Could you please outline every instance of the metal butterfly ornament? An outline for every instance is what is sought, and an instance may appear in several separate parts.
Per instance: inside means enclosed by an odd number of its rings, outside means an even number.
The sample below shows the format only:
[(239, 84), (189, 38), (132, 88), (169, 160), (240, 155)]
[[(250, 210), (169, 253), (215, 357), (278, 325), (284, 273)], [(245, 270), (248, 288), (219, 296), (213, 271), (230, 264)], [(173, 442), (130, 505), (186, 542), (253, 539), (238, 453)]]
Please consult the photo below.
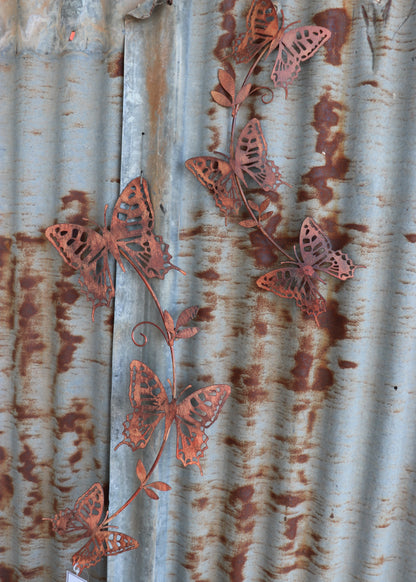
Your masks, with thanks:
[(257, 285), (261, 288), (272, 292), (281, 297), (294, 298), (299, 308), (308, 316), (313, 316), (319, 327), (318, 315), (326, 311), (326, 301), (315, 286), (317, 281), (324, 282), (318, 275), (319, 271), (329, 274), (341, 280), (345, 280), (354, 276), (355, 269), (363, 266), (355, 266), (349, 256), (341, 250), (334, 251), (328, 238), (312, 218), (307, 217), (303, 222), (300, 232), (299, 246), (301, 259), (298, 255), (294, 246), (295, 261), (282, 261), (285, 266), (267, 273), (257, 280)]
[(267, 144), (259, 120), (254, 118), (248, 122), (239, 135), (234, 155), (230, 157), (223, 155), (225, 159), (208, 156), (201, 156), (188, 159), (184, 164), (210, 192), (213, 196), (216, 204), (227, 218), (230, 213), (237, 215), (242, 205), (242, 201), (237, 182), (237, 178), (247, 187), (244, 173), (250, 177), (265, 191), (277, 191), (278, 186), (283, 183), (279, 169), (272, 161), (267, 159)]
[(198, 465), (201, 473), (200, 461), (207, 446), (208, 437), (204, 430), (213, 424), (218, 416), (231, 391), (230, 386), (225, 384), (214, 385), (195, 390), (189, 390), (190, 386), (185, 389), (180, 396), (169, 401), (168, 397), (162, 383), (156, 375), (147, 365), (140, 361), (135, 360), (130, 363), (130, 380), (129, 397), (134, 412), (127, 415), (123, 430), (124, 439), (117, 445), (116, 449), (123, 444), (128, 445), (133, 451), (139, 448), (145, 448), (160, 421), (165, 418), (164, 438), (167, 439), (171, 426), (175, 421), (177, 433), (177, 458), (186, 466), (192, 464)]
[(78, 575), (85, 569), (91, 567), (100, 561), (102, 557), (114, 555), (137, 548), (139, 544), (135, 539), (123, 533), (113, 530), (114, 526), (110, 526), (107, 519), (108, 514), (102, 519), (104, 512), (104, 492), (100, 483), (95, 483), (82, 495), (77, 500), (73, 509), (66, 508), (55, 515), (51, 520), (53, 530), (60, 536), (70, 536), (75, 542), (88, 537), (87, 543), (77, 552), (73, 555), (72, 560), (74, 570)]
[(106, 212), (109, 205), (105, 205), (104, 218), (104, 228), (99, 232), (91, 228), (74, 224), (57, 224), (46, 228), (45, 235), (66, 262), (75, 269), (79, 270), (81, 290), (93, 304), (92, 313), (92, 321), (97, 307), (109, 304), (115, 293), (113, 282), (109, 267), (108, 257), (110, 252), (125, 272), (122, 257), (129, 262), (148, 278), (156, 277), (162, 280), (169, 269), (181, 270), (170, 262), (171, 256), (168, 251), (169, 245), (164, 242), (161, 236), (154, 234), (154, 213), (147, 182), (142, 176), (134, 179), (128, 184), (119, 197), (114, 208), (110, 225), (106, 227)]
[(274, 85), (285, 89), (286, 99), (288, 94), (288, 86), (292, 84), (300, 70), (300, 63), (311, 58), (322, 45), (331, 37), (331, 33), (328, 29), (318, 26), (307, 26), (286, 30), (296, 22), (284, 27), (284, 15), (282, 10), (282, 21), (280, 26), (276, 9), (271, 0), (253, 0), (246, 19), (247, 28), (246, 32), (239, 35), (234, 42), (233, 51), (237, 63), (248, 62), (260, 52), (268, 47), (266, 59), (273, 50), (277, 49), (277, 55), (271, 76)]

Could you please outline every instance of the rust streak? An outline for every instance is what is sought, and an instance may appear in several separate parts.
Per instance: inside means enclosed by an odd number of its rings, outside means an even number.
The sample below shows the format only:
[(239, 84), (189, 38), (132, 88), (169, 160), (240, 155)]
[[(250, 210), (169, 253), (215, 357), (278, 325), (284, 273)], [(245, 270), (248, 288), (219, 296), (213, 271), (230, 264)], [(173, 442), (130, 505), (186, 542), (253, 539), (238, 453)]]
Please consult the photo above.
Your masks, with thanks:
[(329, 9), (316, 14), (313, 18), (314, 24), (327, 28), (331, 31), (332, 35), (324, 45), (326, 56), (325, 58), (326, 62), (334, 66), (338, 66), (342, 64), (341, 55), (343, 46), (347, 42), (351, 28), (351, 18), (345, 9), (339, 8), (332, 9)]
[(328, 184), (328, 180), (344, 180), (349, 169), (350, 161), (344, 154), (343, 146), (345, 135), (342, 129), (336, 129), (340, 121), (340, 114), (337, 112), (343, 112), (345, 108), (343, 104), (332, 99), (327, 91), (321, 98), (319, 102), (314, 109), (314, 119), (313, 126), (318, 134), (315, 150), (325, 155), (325, 165), (312, 167), (309, 172), (302, 176), (305, 183), (313, 189), (313, 192), (301, 188), (298, 192), (298, 201), (301, 202), (313, 199), (317, 197), (322, 205), (325, 205), (333, 199), (333, 190)]

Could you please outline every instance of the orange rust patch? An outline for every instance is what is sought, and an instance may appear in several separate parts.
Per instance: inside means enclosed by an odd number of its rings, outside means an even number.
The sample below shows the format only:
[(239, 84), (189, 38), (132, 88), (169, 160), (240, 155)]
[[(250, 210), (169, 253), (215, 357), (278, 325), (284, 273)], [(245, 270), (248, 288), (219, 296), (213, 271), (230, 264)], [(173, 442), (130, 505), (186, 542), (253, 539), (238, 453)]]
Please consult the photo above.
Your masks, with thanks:
[(107, 70), (110, 78), (123, 77), (124, 75), (124, 53), (122, 52), (113, 57), (107, 64)]
[(338, 364), (341, 369), (356, 368), (357, 368), (358, 364), (355, 362), (350, 361), (346, 360), (338, 360)]
[(335, 8), (333, 9), (329, 9), (316, 14), (313, 18), (314, 24), (327, 28), (331, 31), (331, 38), (325, 43), (324, 47), (326, 56), (325, 58), (326, 62), (334, 66), (338, 66), (342, 64), (341, 58), (342, 48), (347, 41), (351, 30), (351, 19), (346, 10), (341, 8)]
[(325, 165), (312, 167), (309, 172), (302, 176), (303, 181), (314, 190), (312, 192), (304, 189), (299, 190), (297, 196), (299, 202), (313, 199), (317, 197), (322, 205), (325, 205), (333, 199), (333, 189), (327, 185), (329, 180), (344, 180), (349, 169), (350, 161), (344, 154), (343, 144), (345, 137), (344, 131), (340, 129), (335, 130), (340, 122), (340, 116), (338, 112), (343, 112), (345, 108), (344, 105), (330, 98), (328, 90), (321, 98), (319, 102), (314, 109), (314, 121), (312, 125), (318, 133), (315, 150), (325, 155)]

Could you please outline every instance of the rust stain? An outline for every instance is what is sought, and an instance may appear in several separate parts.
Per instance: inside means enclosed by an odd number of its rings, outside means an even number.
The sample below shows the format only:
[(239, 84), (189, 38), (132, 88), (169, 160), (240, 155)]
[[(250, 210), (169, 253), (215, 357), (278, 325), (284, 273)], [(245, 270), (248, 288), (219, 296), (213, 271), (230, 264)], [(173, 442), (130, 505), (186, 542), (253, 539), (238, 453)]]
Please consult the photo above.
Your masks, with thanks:
[[(87, 192), (78, 190), (69, 190), (69, 194), (68, 194), (62, 198), (61, 208), (65, 213), (67, 222), (82, 225), (86, 224), (84, 219), (88, 217), (90, 212), (90, 203), (87, 197), (91, 196)], [(77, 211), (70, 210), (72, 205), (77, 205), (78, 207)]]
[(408, 242), (412, 243), (416, 243), (416, 234), (407, 234), (405, 235), (404, 235), (408, 241)]
[(285, 524), (285, 530), (284, 534), (288, 539), (293, 541), (296, 538), (298, 526), (299, 522), (303, 519), (304, 515), (299, 515), (287, 519), (287, 520)]
[(215, 319), (215, 317), (213, 313), (214, 311), (214, 307), (203, 307), (199, 309), (197, 317), (196, 316), (195, 321), (200, 322), (206, 322), (211, 321)]
[(319, 367), (316, 372), (314, 382), (312, 386), (312, 390), (317, 391), (327, 391), (333, 386), (334, 382), (334, 375), (332, 371), (327, 367)]
[(245, 580), (244, 571), (244, 567), (247, 561), (247, 555), (250, 545), (249, 541), (240, 546), (241, 548), (240, 552), (236, 555), (231, 558), (231, 563), (230, 582), (242, 582)]
[[(270, 269), (277, 263), (278, 259), (275, 248), (271, 244), (258, 229), (253, 229), (249, 234), (251, 245), (249, 253), (253, 256), (257, 268), (263, 268)], [(269, 235), (273, 237), (282, 219), (280, 212), (276, 212), (268, 221), (264, 228)], [(282, 244), (282, 240), (279, 236), (279, 244)]]
[(123, 77), (124, 75), (124, 54), (125, 53), (121, 52), (110, 59), (107, 65), (107, 70), (110, 78)]
[(253, 406), (256, 406), (265, 401), (269, 401), (270, 395), (266, 386), (262, 386), (262, 368), (261, 364), (254, 364), (241, 369), (239, 366), (232, 367), (229, 382), (234, 388), (234, 395), (237, 401), (241, 404), (248, 405), (247, 410), (244, 414), (250, 416), (254, 414)]
[(77, 348), (84, 340), (83, 336), (74, 335), (64, 327), (64, 325), (58, 319), (56, 326), (56, 330), (60, 337), (61, 342), (59, 352), (57, 358), (57, 373), (62, 373), (67, 371), (70, 369), (74, 354)]
[(331, 36), (324, 45), (326, 56), (325, 58), (326, 62), (334, 66), (338, 66), (342, 64), (341, 55), (344, 44), (347, 42), (351, 28), (351, 18), (345, 9), (341, 8), (333, 8), (318, 13), (312, 18), (315, 25), (324, 27), (330, 30), (332, 34)]
[(36, 466), (36, 459), (34, 453), (26, 443), (23, 446), (23, 450), (19, 456), (19, 460), (20, 464), (17, 468), (18, 472), (20, 472), (25, 480), (35, 483), (39, 483), (39, 478), (34, 474), (34, 470)]
[(338, 364), (341, 369), (356, 368), (357, 368), (358, 364), (355, 362), (350, 361), (346, 360), (340, 360), (339, 358), (338, 363)]
[[(65, 278), (60, 280), (55, 283), (56, 291), (54, 292), (52, 297), (56, 307), (56, 317), (60, 320), (70, 320), (71, 318), (68, 312), (67, 305), (73, 305), (80, 296), (77, 286), (76, 288), (68, 279)], [(70, 277), (75, 272), (71, 269), (68, 274)]]
[(329, 345), (333, 345), (337, 342), (347, 338), (347, 329), (348, 319), (339, 313), (339, 303), (335, 300), (331, 300), (327, 302), (327, 311), (320, 316), (320, 320), (321, 328), (327, 331), (329, 338)]
[(317, 414), (315, 410), (310, 410), (308, 414), (307, 428), (308, 434), (311, 434), (313, 431), (314, 426), (317, 416)]
[(64, 433), (74, 432), (78, 437), (74, 444), (75, 445), (82, 443), (86, 444), (88, 442), (92, 444), (95, 442), (93, 423), (90, 415), (87, 410), (91, 407), (89, 401), (76, 398), (72, 398), (71, 401), (71, 411), (61, 416), (56, 416), (57, 424), (57, 437), (61, 438)]
[(200, 272), (196, 272), (195, 275), (198, 278), (210, 281), (215, 281), (220, 279), (220, 275), (212, 268), (210, 268), (205, 271)]
[(10, 475), (3, 473), (0, 476), (0, 509), (4, 510), (9, 507), (13, 497), (14, 492), (14, 488), (12, 479)]
[(353, 223), (348, 223), (344, 225), (344, 229), (345, 228), (358, 231), (361, 232), (368, 232), (369, 228), (368, 225), (365, 225)]
[(219, 150), (221, 145), (220, 134), (219, 130), (214, 126), (208, 126), (208, 128), (212, 133), (210, 140), (210, 143), (207, 148), (210, 153), (214, 152)]
[(19, 578), (18, 579), (18, 574), (15, 568), (6, 566), (0, 564), (0, 580), (3, 582), (18, 582)]
[(338, 127), (341, 120), (339, 115), (346, 109), (343, 104), (332, 99), (328, 90), (322, 97), (314, 109), (314, 119), (313, 126), (318, 134), (315, 150), (325, 155), (325, 165), (312, 167), (309, 172), (302, 176), (303, 182), (314, 190), (312, 191), (301, 188), (297, 193), (298, 201), (301, 202), (318, 198), (322, 206), (333, 200), (334, 195), (333, 190), (328, 184), (328, 180), (344, 180), (349, 169), (350, 161), (344, 154), (343, 144), (345, 137), (344, 131)]
[(235, 522), (235, 526), (241, 537), (233, 550), (233, 555), (225, 555), (224, 560), (230, 564), (229, 579), (234, 582), (241, 582), (245, 579), (244, 572), (244, 568), (247, 562), (247, 555), (251, 545), (251, 541), (247, 538), (247, 534), (252, 533), (255, 526), (255, 519), (257, 512), (257, 504), (253, 502), (254, 490), (253, 485), (240, 486), (229, 492), (228, 502), (226, 506), (226, 510), (232, 517)]
[(221, 26), (225, 33), (219, 36), (216, 46), (213, 51), (214, 56), (222, 63), (223, 61), (227, 60), (233, 42), (235, 38), (235, 34), (236, 22), (232, 12), (235, 6), (236, 0), (223, 0), (218, 8), (219, 12), (223, 15)]
[(283, 494), (285, 493), (277, 494), (271, 491), (271, 498), (274, 504), (280, 506), (288, 508), (288, 507), (292, 508), (296, 507), (300, 504), (304, 503), (306, 500), (306, 496), (304, 493), (296, 494)]
[(209, 499), (208, 497), (203, 497), (199, 499), (198, 499), (193, 502), (193, 507), (197, 508), (199, 512), (200, 511), (203, 511), (206, 507), (208, 505)]
[(365, 81), (362, 81), (360, 84), (360, 86), (370, 85), (371, 86), (377, 88), (379, 85), (377, 81), (373, 80), (369, 80)]

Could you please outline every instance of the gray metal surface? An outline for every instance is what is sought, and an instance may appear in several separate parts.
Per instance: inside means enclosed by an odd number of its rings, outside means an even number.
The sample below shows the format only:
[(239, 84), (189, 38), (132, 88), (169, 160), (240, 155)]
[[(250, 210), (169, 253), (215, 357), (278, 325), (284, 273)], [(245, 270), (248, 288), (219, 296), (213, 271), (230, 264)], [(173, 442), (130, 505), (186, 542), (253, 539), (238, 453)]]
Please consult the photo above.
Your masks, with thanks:
[[(211, 197), (184, 167), (185, 159), (215, 150), (227, 151), (228, 113), (212, 103), (209, 92), (215, 86), (220, 59), (226, 55), (235, 30), (243, 30), (249, 0), (181, 0), (153, 9), (153, 1), (3, 2), (0, 6), (0, 300), (0, 580), (63, 580), (76, 548), (55, 539), (43, 518), (69, 505), (97, 479), (106, 485), (110, 467), (110, 503), (113, 510), (136, 489), (135, 463), (140, 455), (148, 467), (157, 449), (134, 454), (127, 447), (109, 448), (111, 394), (111, 445), (119, 442), (128, 403), (129, 362), (134, 358), (145, 360), (164, 382), (171, 374), (168, 355), (156, 334), (149, 334), (149, 344), (141, 351), (130, 342), (130, 330), (139, 320), (158, 318), (142, 284), (133, 272), (117, 273), (115, 311), (99, 308), (93, 325), (90, 305), (79, 292), (77, 278), (43, 237), (44, 228), (57, 221), (88, 218), (101, 224), (105, 203), (113, 204), (120, 188), (142, 171), (150, 183), (158, 231), (170, 245), (173, 262), (189, 274), (185, 277), (174, 271), (154, 284), (163, 306), (176, 315), (187, 305), (200, 304), (199, 335), (177, 346), (179, 386), (199, 386), (228, 381), (233, 391), (217, 422), (208, 430), (209, 446), (202, 463), (203, 478), (196, 467), (183, 468), (175, 458), (174, 433), (157, 474), (173, 487), (156, 502), (139, 498), (116, 523), (140, 541), (139, 549), (109, 560), (85, 573), (88, 581), (244, 581), (413, 582), (416, 576), (415, 389), (414, 385), (415, 293), (415, 53), (416, 7), (413, 2), (366, 0), (341, 4), (335, 0), (293, 1), (283, 4), (287, 21), (310, 22), (314, 14), (334, 33), (330, 51), (323, 49), (303, 68), (286, 101), (279, 91), (271, 105), (254, 105), (249, 112), (261, 118), (270, 154), (293, 189), (281, 187), (279, 232), (288, 241), (294, 240), (304, 216), (311, 215), (326, 229), (332, 241), (365, 267), (352, 281), (327, 283), (329, 311), (320, 330), (289, 302), (258, 290), (254, 280), (277, 263), (268, 246), (232, 222), (226, 227)], [(123, 37), (127, 35), (122, 119)], [(271, 83), (265, 66), (258, 83)], [(121, 124), (123, 128), (120, 180)]]
[[(336, 248), (344, 248), (355, 261), (366, 266), (352, 281), (327, 283), (328, 313), (319, 329), (289, 302), (258, 290), (254, 280), (277, 262), (267, 245), (232, 222), (226, 228), (211, 197), (183, 167), (186, 158), (227, 148), (228, 112), (213, 105), (209, 92), (216, 84), (217, 69), (229, 48), (235, 30), (242, 31), (249, 2), (200, 0), (159, 7), (147, 21), (130, 20), (126, 29), (126, 57), (123, 128), (122, 186), (142, 170), (152, 187), (158, 232), (170, 243), (175, 263), (188, 272), (187, 278), (172, 272), (156, 286), (164, 307), (177, 314), (185, 305), (201, 305), (200, 334), (181, 346), (178, 359), (180, 386), (230, 382), (233, 391), (217, 423), (209, 429), (209, 447), (203, 462), (203, 478), (195, 467), (183, 469), (175, 458), (174, 438), (160, 465), (159, 477), (169, 482), (173, 489), (158, 502), (143, 498), (128, 512), (128, 532), (139, 537), (140, 549), (109, 561), (109, 580), (276, 581), (363, 581), (408, 582), (415, 580), (415, 396), (413, 374), (415, 318), (414, 201), (414, 64), (416, 7), (409, 2), (353, 2), (342, 6), (334, 0), (284, 3), (286, 21), (317, 22), (332, 29), (333, 41), (304, 66), (287, 99), (278, 91), (271, 105), (253, 105), (249, 113), (261, 118), (270, 154), (293, 189), (282, 188), (278, 209), (283, 217), (277, 232), (288, 242), (294, 240), (304, 217), (310, 214), (326, 229)], [(132, 358), (144, 359), (163, 380), (170, 375), (168, 355), (156, 335), (142, 351), (128, 343), (128, 327), (155, 314), (134, 273), (118, 277), (113, 360), (112, 443), (119, 442), (128, 402), (128, 366)], [(111, 455), (111, 501), (115, 507), (137, 488), (134, 466), (140, 455), (122, 447)], [(155, 449), (141, 454), (147, 467), (154, 457)], [(271, 84), (265, 65), (257, 82)], [(240, 79), (246, 68), (237, 68)]]
[[(65, 265), (44, 236), (45, 228), (56, 221), (88, 219), (102, 224), (105, 203), (113, 204), (118, 194), (120, 154), (124, 25), (125, 14), (135, 6), (136, 2), (88, 2), (1, 2), (0, 7), (0, 246), (1, 250), (0, 415), (0, 580), (7, 582), (26, 580), (65, 580), (65, 568), (71, 568), (71, 555), (78, 548), (54, 538), (49, 523), (41, 520), (68, 506), (96, 480), (108, 484), (109, 409), (113, 308), (97, 312), (95, 325), (91, 324), (91, 308), (79, 291), (76, 274)], [(90, 572), (89, 582), (105, 579), (105, 564)]]

